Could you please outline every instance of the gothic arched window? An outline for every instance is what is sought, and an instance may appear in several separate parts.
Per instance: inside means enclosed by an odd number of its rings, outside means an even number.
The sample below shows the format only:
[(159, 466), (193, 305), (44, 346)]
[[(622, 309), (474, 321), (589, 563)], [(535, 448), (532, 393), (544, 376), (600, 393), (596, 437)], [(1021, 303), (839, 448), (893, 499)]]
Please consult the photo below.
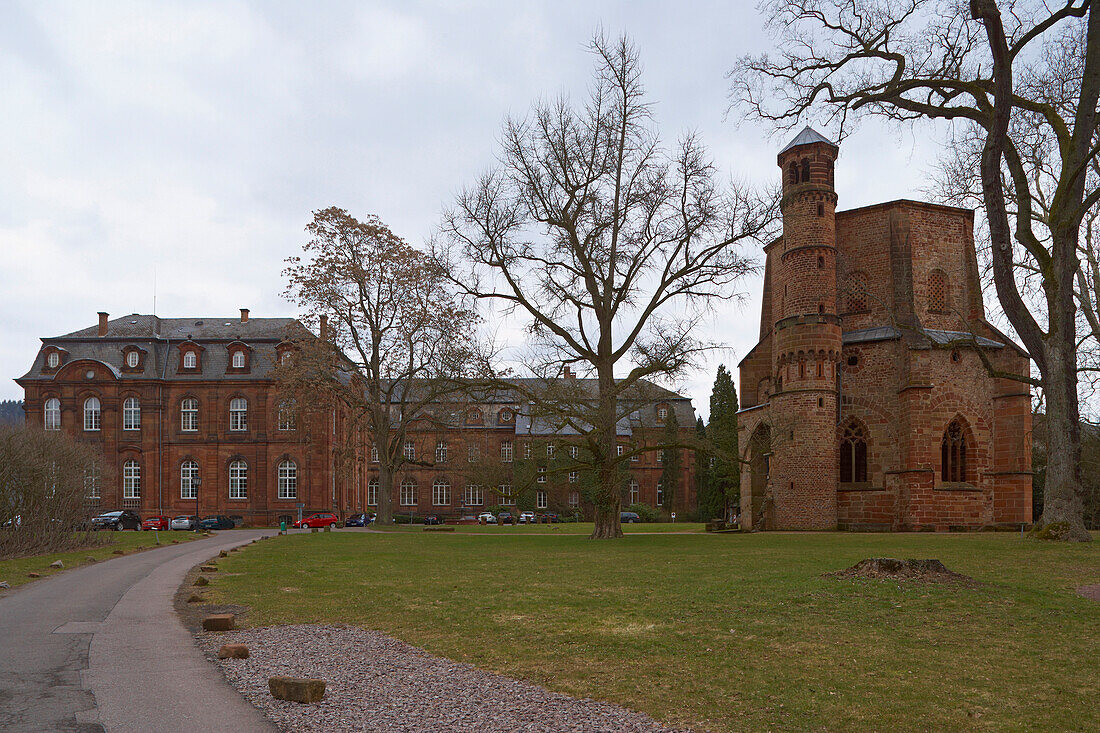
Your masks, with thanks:
[(951, 421), (944, 434), (941, 443), (941, 480), (945, 482), (967, 482), (967, 451), (966, 436), (960, 421), (956, 419)]
[(867, 481), (867, 445), (866, 434), (862, 426), (854, 420), (845, 427), (840, 446), (840, 483), (854, 483)]

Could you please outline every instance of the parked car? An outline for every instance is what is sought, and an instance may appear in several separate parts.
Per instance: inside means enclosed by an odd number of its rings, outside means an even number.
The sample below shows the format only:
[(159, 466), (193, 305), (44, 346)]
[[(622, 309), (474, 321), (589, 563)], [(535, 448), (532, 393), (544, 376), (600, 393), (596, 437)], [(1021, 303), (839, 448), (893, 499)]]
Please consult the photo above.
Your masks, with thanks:
[(357, 513), (351, 515), (345, 520), (344, 525), (346, 527), (368, 527), (373, 519), (368, 515), (364, 513)]
[(141, 518), (131, 510), (121, 510), (105, 513), (94, 517), (91, 521), (91, 527), (92, 531), (104, 530), (112, 530), (119, 531), (128, 529), (135, 530), (140, 530), (142, 526)]
[(441, 525), (445, 523), (442, 518), (435, 515), (429, 515), (424, 518), (424, 525)]
[(294, 528), (322, 528), (327, 526), (334, 529), (338, 527), (340, 522), (339, 518), (336, 514), (329, 512), (316, 512), (294, 523)]
[(620, 511), (620, 519), (621, 523), (641, 523), (641, 518), (637, 513), (628, 511)]
[(147, 517), (142, 523), (142, 530), (150, 531), (151, 530), (158, 530), (165, 531), (170, 529), (171, 518), (163, 515)]
[(170, 525), (172, 530), (182, 530), (189, 531), (198, 529), (199, 525), (200, 519), (197, 515), (180, 515), (173, 518)]
[(546, 523), (559, 523), (560, 519), (558, 514), (550, 512), (551, 513), (544, 513), (539, 517), (539, 521)]
[(535, 523), (535, 516), (533, 512), (528, 511), (524, 511), (519, 514), (518, 521), (521, 524), (531, 524)]
[(234, 522), (230, 517), (223, 515), (211, 515), (202, 519), (200, 523), (200, 529), (207, 529), (220, 530), (227, 529), (232, 529), (236, 526)]
[(500, 512), (497, 516), (497, 521), (499, 525), (510, 524), (515, 525), (516, 519), (514, 515), (509, 512), (505, 511), (506, 512)]
[(497, 517), (489, 512), (484, 512), (477, 516), (479, 524), (497, 524)]

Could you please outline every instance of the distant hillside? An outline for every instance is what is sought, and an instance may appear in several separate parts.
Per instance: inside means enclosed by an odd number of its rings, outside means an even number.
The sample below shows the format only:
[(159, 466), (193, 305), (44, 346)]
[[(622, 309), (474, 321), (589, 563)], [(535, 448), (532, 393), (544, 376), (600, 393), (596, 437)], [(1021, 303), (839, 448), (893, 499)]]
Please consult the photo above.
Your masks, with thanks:
[(0, 402), (0, 424), (24, 424), (24, 419), (23, 405), (22, 401), (10, 400), (4, 400)]

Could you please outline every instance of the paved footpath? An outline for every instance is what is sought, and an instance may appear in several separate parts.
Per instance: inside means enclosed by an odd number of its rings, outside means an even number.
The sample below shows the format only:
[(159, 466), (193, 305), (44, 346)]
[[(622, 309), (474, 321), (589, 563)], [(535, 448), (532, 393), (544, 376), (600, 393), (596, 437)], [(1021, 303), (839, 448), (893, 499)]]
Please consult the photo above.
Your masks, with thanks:
[(0, 596), (0, 731), (273, 731), (271, 724), (226, 683), (219, 670), (204, 659), (173, 609), (173, 595), (191, 567), (217, 555), (220, 550), (242, 544), (275, 530), (233, 530), (204, 539), (123, 556), (65, 572), (23, 586)]

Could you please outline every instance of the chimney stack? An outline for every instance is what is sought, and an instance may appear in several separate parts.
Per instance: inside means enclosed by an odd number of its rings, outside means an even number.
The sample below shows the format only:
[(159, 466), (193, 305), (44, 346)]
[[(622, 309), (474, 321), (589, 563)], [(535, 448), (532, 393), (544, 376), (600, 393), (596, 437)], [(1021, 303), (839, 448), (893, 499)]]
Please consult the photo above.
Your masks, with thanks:
[(320, 315), (320, 340), (327, 340), (328, 330), (328, 315)]
[(97, 334), (100, 338), (106, 336), (108, 331), (108, 316), (110, 315), (106, 312), (98, 312), (99, 321), (98, 322), (98, 330)]
[(240, 317), (241, 323), (247, 323), (249, 319), (249, 308), (240, 308)]
[(574, 379), (575, 375), (570, 366), (564, 364), (563, 369), (563, 375), (565, 379)]

